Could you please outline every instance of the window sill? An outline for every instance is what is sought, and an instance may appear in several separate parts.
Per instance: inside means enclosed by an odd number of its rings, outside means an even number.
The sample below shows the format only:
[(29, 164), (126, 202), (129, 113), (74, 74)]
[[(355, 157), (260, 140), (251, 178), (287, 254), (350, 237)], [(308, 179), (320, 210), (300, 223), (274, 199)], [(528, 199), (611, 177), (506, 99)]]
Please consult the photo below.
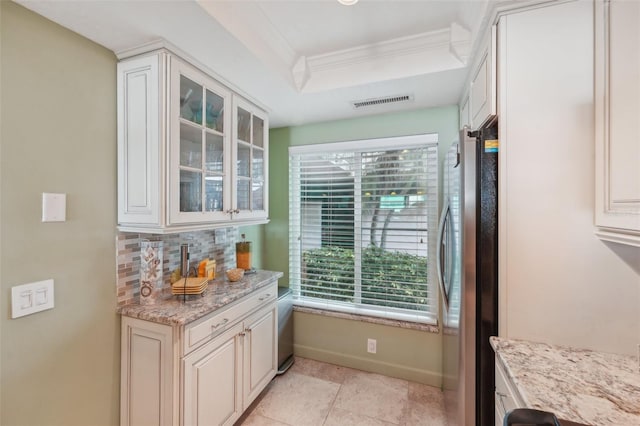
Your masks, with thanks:
[(432, 333), (439, 333), (439, 327), (436, 325), (400, 320), (383, 318), (365, 315), (361, 315), (350, 313), (341, 312), (324, 309), (294, 305), (292, 309), (296, 312), (299, 312), (330, 317), (345, 319), (395, 327), (429, 332)]

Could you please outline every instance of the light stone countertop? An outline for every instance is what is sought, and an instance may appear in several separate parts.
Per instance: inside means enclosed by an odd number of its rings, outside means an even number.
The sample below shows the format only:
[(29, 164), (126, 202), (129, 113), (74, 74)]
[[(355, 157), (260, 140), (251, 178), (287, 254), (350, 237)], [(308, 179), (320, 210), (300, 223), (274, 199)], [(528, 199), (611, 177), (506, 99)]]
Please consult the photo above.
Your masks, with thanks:
[(553, 412), (560, 419), (591, 425), (610, 425), (623, 426), (640, 425), (640, 373), (637, 358), (629, 355), (619, 355), (525, 341), (491, 337), (491, 343), (498, 357), (527, 407)]
[(189, 295), (184, 302), (182, 296), (173, 296), (158, 303), (150, 305), (131, 304), (118, 307), (117, 312), (122, 315), (168, 325), (183, 325), (196, 320), (245, 296), (275, 281), (283, 276), (282, 272), (259, 270), (254, 274), (246, 274), (240, 281), (230, 282), (223, 278), (212, 280), (202, 296), (198, 295)]

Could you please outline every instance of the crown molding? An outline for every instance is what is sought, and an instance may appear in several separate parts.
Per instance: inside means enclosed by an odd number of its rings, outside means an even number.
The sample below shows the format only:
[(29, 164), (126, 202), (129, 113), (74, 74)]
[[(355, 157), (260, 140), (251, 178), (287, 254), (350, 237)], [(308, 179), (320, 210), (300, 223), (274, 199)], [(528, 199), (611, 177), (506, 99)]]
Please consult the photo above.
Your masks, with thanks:
[(304, 93), (320, 92), (338, 88), (438, 72), (465, 67), (468, 50), (470, 32), (460, 25), (456, 24), (448, 28), (355, 47), (302, 58), (296, 64), (294, 71), (297, 90)]

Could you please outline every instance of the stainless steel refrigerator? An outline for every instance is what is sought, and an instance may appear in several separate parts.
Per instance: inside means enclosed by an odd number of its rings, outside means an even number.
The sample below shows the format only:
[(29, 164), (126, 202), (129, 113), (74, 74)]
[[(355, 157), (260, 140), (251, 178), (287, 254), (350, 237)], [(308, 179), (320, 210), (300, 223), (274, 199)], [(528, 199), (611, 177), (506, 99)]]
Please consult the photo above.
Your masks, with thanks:
[(456, 161), (452, 153), (447, 156), (444, 174), (444, 206), (439, 227), (438, 273), (443, 303), (443, 386), (448, 423), (451, 426), (489, 426), (495, 424), (494, 383), (494, 355), (489, 343), (489, 337), (498, 333), (498, 197), (498, 138), (496, 125), (470, 133), (467, 128), (461, 130), (460, 141), (456, 148)]

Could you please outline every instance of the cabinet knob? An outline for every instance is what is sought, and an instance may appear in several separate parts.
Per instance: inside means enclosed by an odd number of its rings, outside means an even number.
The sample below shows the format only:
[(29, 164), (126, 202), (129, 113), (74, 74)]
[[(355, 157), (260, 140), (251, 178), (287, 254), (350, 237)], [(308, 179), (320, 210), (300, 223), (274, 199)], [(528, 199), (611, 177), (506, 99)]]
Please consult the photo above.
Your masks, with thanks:
[(249, 328), (245, 328), (245, 330), (243, 330), (247, 333), (250, 333), (252, 330)]
[(240, 334), (238, 335), (243, 337), (247, 334), (245, 332), (241, 332), (242, 333), (238, 333)]

